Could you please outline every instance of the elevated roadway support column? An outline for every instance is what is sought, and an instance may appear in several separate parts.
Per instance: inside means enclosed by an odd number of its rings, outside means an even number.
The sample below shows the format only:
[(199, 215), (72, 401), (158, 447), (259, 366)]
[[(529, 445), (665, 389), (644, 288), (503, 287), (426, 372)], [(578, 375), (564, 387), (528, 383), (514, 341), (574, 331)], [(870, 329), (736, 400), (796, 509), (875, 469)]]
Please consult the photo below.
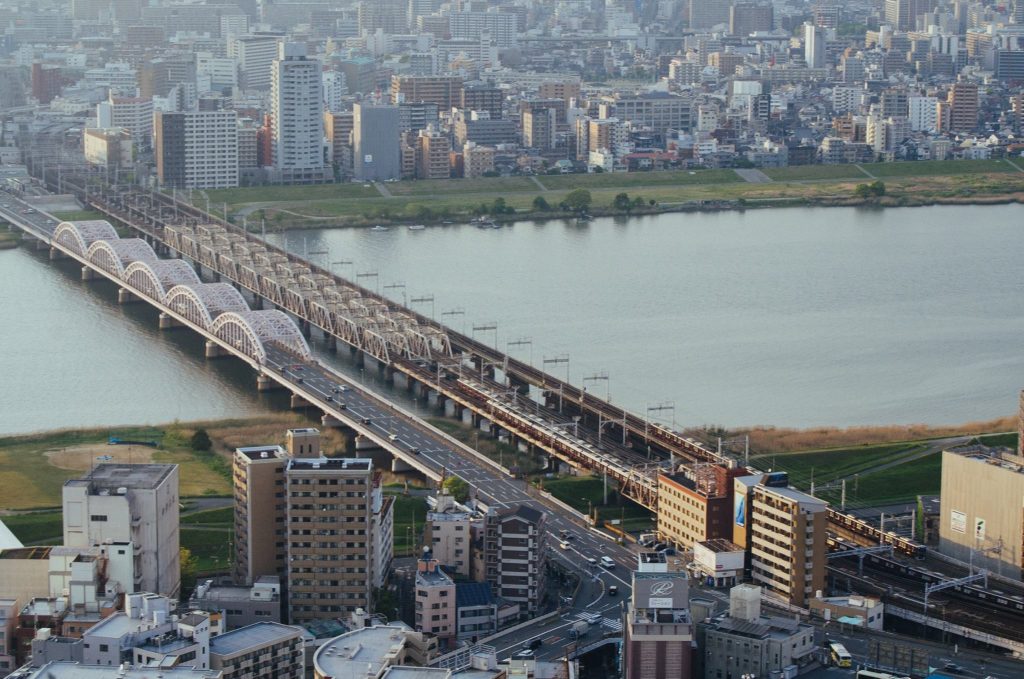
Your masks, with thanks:
[(516, 377), (515, 375), (507, 374), (507, 381), (510, 387), (514, 388), (519, 393), (525, 395), (529, 395), (530, 387), (529, 383)]
[(52, 261), (62, 260), (67, 258), (67, 255), (58, 249), (50, 246), (49, 251), (49, 259)]
[(159, 315), (159, 329), (163, 330), (167, 330), (182, 327), (182, 324), (173, 317), (168, 314), (161, 312)]
[(391, 471), (395, 473), (406, 472), (416, 470), (410, 464), (401, 459), (397, 457), (392, 457)]
[(290, 409), (303, 409), (310, 406), (311, 404), (303, 398), (297, 394), (293, 393), (290, 398)]
[(257, 390), (260, 392), (267, 392), (283, 388), (280, 384), (266, 375), (261, 374), (257, 376)]
[(119, 288), (118, 293), (118, 304), (124, 304), (131, 303), (141, 301), (138, 297), (131, 292), (125, 288)]
[(91, 268), (87, 266), (83, 266), (81, 270), (81, 281), (90, 281), (94, 280), (98, 278), (98, 274)]
[(211, 340), (206, 340), (205, 345), (205, 357), (208, 359), (220, 358), (228, 355), (228, 352), (217, 343)]
[(372, 450), (381, 448), (378, 444), (371, 439), (360, 434), (356, 436), (355, 443), (355, 447), (356, 451)]
[(462, 421), (463, 406), (453, 400), (445, 400), (444, 405), (444, 416), (451, 417)]

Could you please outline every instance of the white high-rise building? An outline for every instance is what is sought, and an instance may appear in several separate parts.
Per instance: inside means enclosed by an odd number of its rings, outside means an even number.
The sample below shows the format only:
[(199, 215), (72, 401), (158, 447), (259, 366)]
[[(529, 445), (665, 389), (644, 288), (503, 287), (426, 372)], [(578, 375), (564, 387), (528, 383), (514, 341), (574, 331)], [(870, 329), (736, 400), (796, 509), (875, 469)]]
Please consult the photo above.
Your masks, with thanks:
[(810, 22), (804, 23), (804, 38), (805, 60), (808, 68), (824, 68), (826, 65), (825, 38), (824, 30)]
[(329, 112), (341, 112), (343, 109), (343, 98), (348, 92), (346, 81), (344, 73), (337, 71), (324, 71), (322, 75), (323, 95), (324, 104)]
[(142, 147), (149, 148), (151, 144), (153, 128), (153, 100), (139, 97), (118, 97), (110, 96), (107, 101), (97, 104), (97, 127), (106, 129), (117, 127), (126, 129), (131, 134), (133, 143), (137, 148)]
[(926, 96), (913, 96), (908, 98), (909, 112), (908, 117), (911, 130), (915, 131), (934, 132), (938, 131), (938, 116), (937, 114), (938, 102), (937, 98)]
[(273, 63), (271, 83), (272, 118), (272, 143), (273, 165), (281, 181), (288, 183), (312, 183), (325, 181), (323, 110), (323, 88), (320, 62), (307, 58), (305, 45), (298, 43), (281, 43), (278, 58)]
[(234, 110), (221, 111), (157, 112), (154, 116), (154, 145), (158, 179), (162, 186), (178, 188), (229, 188), (239, 186), (238, 128), (237, 114)]
[(280, 34), (268, 33), (255, 34), (238, 36), (228, 42), (228, 56), (235, 59), (238, 65), (239, 83), (243, 89), (248, 91), (269, 89), (271, 84), (271, 66), (278, 54), (278, 46), (284, 37)]

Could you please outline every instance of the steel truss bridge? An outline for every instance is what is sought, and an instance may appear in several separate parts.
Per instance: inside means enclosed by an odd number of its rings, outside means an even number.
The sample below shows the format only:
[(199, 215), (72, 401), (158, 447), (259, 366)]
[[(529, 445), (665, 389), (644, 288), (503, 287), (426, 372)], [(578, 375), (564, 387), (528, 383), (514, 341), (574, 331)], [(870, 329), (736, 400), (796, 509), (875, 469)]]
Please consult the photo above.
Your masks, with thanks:
[[(141, 296), (158, 302), (248, 358), (259, 369), (269, 343), (305, 359), (310, 354), (303, 333), (316, 326), (333, 345), (339, 340), (377, 362), (391, 377), (401, 372), (411, 384), (419, 384), (513, 436), (575, 466), (598, 472), (618, 482), (620, 492), (644, 507), (657, 512), (659, 471), (673, 468), (677, 462), (718, 463), (734, 468), (736, 461), (647, 418), (632, 413), (590, 393), (271, 244), (226, 221), (166, 194), (96, 183), (94, 176), (64, 173), (58, 188), (71, 191), (86, 205), (139, 232), (144, 238), (120, 239), (107, 222), (79, 222), (53, 234), (52, 246), (63, 248), (85, 264), (95, 266)], [(843, 535), (869, 544), (888, 543), (904, 554), (919, 555), (924, 548), (913, 541), (885, 534), (846, 514), (829, 509), (830, 524)], [(209, 271), (221, 282), (205, 285), (184, 258)], [(250, 310), (239, 290), (248, 291), (258, 303), (271, 305), (275, 310)], [(542, 394), (544, 407), (529, 397), (531, 387)], [(179, 259), (160, 260), (156, 249)], [(25, 230), (45, 241), (47, 236)]]

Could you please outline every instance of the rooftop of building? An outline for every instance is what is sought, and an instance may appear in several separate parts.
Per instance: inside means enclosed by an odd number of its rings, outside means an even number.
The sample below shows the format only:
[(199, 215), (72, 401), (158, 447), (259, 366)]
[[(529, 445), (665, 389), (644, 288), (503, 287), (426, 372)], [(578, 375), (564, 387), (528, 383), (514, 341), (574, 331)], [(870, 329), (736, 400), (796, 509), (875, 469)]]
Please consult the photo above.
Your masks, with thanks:
[(90, 486), (92, 492), (125, 488), (137, 490), (153, 490), (160, 486), (177, 469), (177, 465), (167, 464), (136, 464), (102, 463), (97, 465), (87, 474), (80, 478), (67, 481), (65, 485), (72, 486)]
[(48, 663), (40, 668), (23, 668), (8, 676), (12, 679), (177, 679), (218, 679), (224, 675), (220, 670), (199, 670), (187, 667), (154, 667), (126, 668), (83, 665), (73, 662), (60, 661)]
[(803, 509), (809, 509), (813, 511), (821, 511), (827, 508), (827, 502), (794, 488), (786, 487), (780, 487), (758, 486), (765, 492), (785, 499), (798, 504)]
[(236, 449), (236, 453), (245, 457), (251, 460), (281, 458), (286, 456), (286, 452), (284, 448), (278, 445), (269, 445), (265, 446), (261, 446), (241, 447)]
[(140, 631), (161, 627), (154, 623), (152, 617), (142, 619), (129, 617), (124, 611), (118, 611), (99, 622), (83, 634), (87, 636), (110, 638), (119, 638)]
[(529, 506), (520, 504), (516, 506), (505, 509), (499, 511), (498, 514), (502, 519), (516, 517), (520, 518), (534, 524), (540, 523), (544, 515), (539, 511)]
[(486, 583), (470, 582), (456, 584), (456, 604), (457, 608), (491, 605), (495, 604), (496, 600), (490, 586)]
[(399, 666), (393, 666), (388, 668), (384, 675), (384, 679), (449, 679), (451, 676), (451, 670), (439, 668), (425, 667)]
[(196, 641), (189, 637), (180, 636), (177, 632), (170, 632), (148, 639), (144, 642), (134, 647), (140, 650), (146, 652), (168, 655), (175, 655), (191, 647), (196, 645)]
[(285, 641), (291, 638), (300, 638), (303, 632), (300, 628), (269, 621), (262, 621), (222, 634), (211, 639), (210, 644), (210, 653), (225, 656), (233, 655), (240, 652)]
[(354, 630), (344, 634), (322, 645), (314, 656), (314, 666), (320, 674), (338, 677), (357, 676), (369, 679), (379, 676), (387, 666), (394, 662), (394, 658), (400, 655), (405, 643), (406, 626), (382, 625)]
[(667, 556), (662, 552), (650, 551), (648, 552), (642, 552), (638, 554), (638, 562), (641, 564), (663, 564), (667, 562)]
[(417, 586), (448, 586), (454, 584), (451, 578), (439, 566), (431, 570), (417, 570), (416, 577), (416, 582)]
[(738, 636), (761, 639), (774, 638), (787, 638), (798, 632), (811, 629), (811, 626), (790, 618), (761, 616), (757, 621), (750, 621), (725, 615), (713, 620), (711, 624), (717, 630)]
[(1003, 447), (992, 447), (978, 444), (955, 447), (947, 450), (945, 452), (994, 466), (1000, 467), (1011, 472), (1024, 474), (1024, 460), (1016, 454), (1015, 450)]
[(322, 456), (309, 458), (290, 458), (288, 462), (288, 469), (317, 470), (337, 470), (368, 471), (372, 470), (372, 460), (365, 458), (330, 458)]
[(26, 547), (10, 549), (3, 549), (0, 553), (0, 559), (37, 559), (39, 560), (48, 559), (53, 548), (48, 546), (37, 546), (35, 547)]
[(716, 538), (698, 543), (715, 553), (736, 552), (743, 552), (744, 548), (727, 539), (721, 538)]

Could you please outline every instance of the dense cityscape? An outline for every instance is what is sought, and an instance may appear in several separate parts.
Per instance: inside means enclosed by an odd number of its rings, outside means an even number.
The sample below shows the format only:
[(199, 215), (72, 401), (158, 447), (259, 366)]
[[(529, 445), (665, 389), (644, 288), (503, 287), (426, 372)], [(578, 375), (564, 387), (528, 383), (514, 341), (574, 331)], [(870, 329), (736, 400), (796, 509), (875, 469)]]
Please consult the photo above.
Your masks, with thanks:
[[(988, 222), (1024, 223), (1024, 1), (856, 0), (0, 0), (0, 325), (21, 323), (25, 300), (59, 298), (90, 310), (33, 322), (80, 363), (54, 381), (32, 371), (29, 347), (9, 339), (0, 412), (41, 390), (110, 405), (123, 385), (149, 378), (110, 370), (75, 344), (100, 326), (116, 326), (134, 348), (184, 374), (200, 363), (207, 374), (134, 420), (80, 417), (56, 401), (0, 423), (0, 675), (22, 679), (758, 679), (1024, 678), (1024, 395), (998, 394), (1013, 417), (952, 426), (947, 412), (914, 426), (882, 395), (864, 426), (795, 429), (697, 424), (700, 403), (660, 399), (641, 378), (634, 397), (614, 399), (608, 371), (590, 371), (585, 358), (604, 337), (579, 313), (587, 281), (548, 278), (537, 252), (521, 258), (519, 277), (550, 281), (546, 294), (566, 300), (555, 322), (578, 326), (572, 354), (546, 352), (545, 337), (513, 335), (423, 290), (411, 268), (395, 280), (381, 269), (406, 246), (440, 280), (477, 230), (529, 240), (554, 223), (570, 238), (563, 257), (592, 260), (590, 278), (610, 277), (620, 259), (588, 251), (587, 234), (616, 229), (615, 254), (657, 246), (635, 224), (679, 226), (706, 214), (756, 225), (770, 213), (828, 228), (831, 213), (874, 219), (882, 211), (935, 210), (916, 218), (976, 229)], [(1015, 375), (1018, 351), (971, 340), (969, 325), (998, 324), (1019, 338), (1014, 309), (972, 313), (1000, 302), (986, 298), (948, 309), (965, 341), (951, 346), (953, 380), (982, 365)], [(849, 295), (855, 317), (881, 313), (856, 298), (880, 294), (860, 279), (851, 291), (802, 280), (797, 256), (785, 271), (810, 304)], [(675, 362), (681, 350), (641, 327), (612, 351)], [(744, 294), (769, 308), (783, 345), (800, 333), (753, 282)], [(737, 356), (735, 373), (705, 388), (728, 392), (757, 359), (720, 331)], [(347, 228), (371, 240), (363, 262), (324, 235)], [(895, 334), (871, 339), (851, 361), (879, 361), (876, 344), (919, 346)], [(654, 264), (625, 278), (632, 294), (653, 297)], [(966, 299), (961, 276), (998, 286), (967, 263), (942, 283)], [(234, 404), (214, 410), (199, 392), (229, 381)], [(793, 373), (829, 386), (829, 370), (796, 356)], [(941, 397), (966, 423), (978, 389)], [(695, 267), (701, 251), (690, 241), (671, 268)], [(448, 233), (443, 257), (423, 241), (434, 233)], [(756, 247), (726, 249), (736, 260), (762, 257)], [(1015, 274), (1016, 233), (1001, 253)], [(924, 304), (888, 309), (889, 314), (924, 315)], [(176, 414), (190, 400), (201, 416), (182, 422)], [(895, 276), (881, 297), (914, 285)], [(835, 242), (854, 248), (838, 217)], [(689, 293), (669, 275), (668, 298)], [(738, 307), (713, 310), (723, 318), (748, 313)], [(687, 314), (668, 300), (661, 315)], [(922, 377), (919, 399), (934, 406)]]

